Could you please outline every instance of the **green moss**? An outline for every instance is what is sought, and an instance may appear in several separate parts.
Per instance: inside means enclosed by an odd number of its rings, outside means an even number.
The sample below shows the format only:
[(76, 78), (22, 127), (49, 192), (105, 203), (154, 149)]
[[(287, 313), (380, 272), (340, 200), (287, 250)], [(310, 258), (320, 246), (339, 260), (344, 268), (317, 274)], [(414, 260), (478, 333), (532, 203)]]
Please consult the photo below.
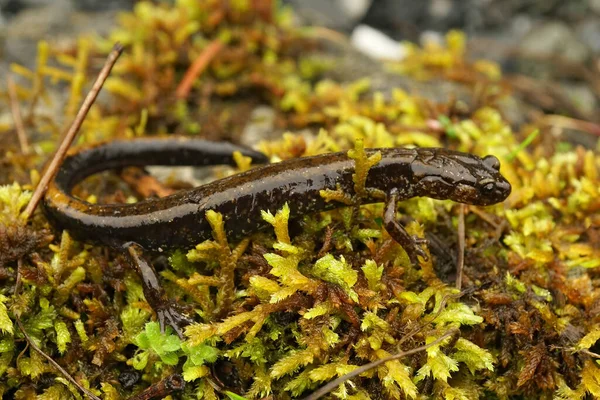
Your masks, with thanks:
[[(137, 353), (132, 360), (132, 364), (135, 369), (142, 370), (146, 368), (151, 357), (155, 362), (157, 357), (166, 365), (175, 365), (179, 362), (177, 353), (181, 348), (181, 340), (175, 335), (169, 332), (173, 330), (169, 327), (165, 333), (161, 333), (159, 324), (156, 322), (150, 322), (145, 325), (144, 331), (137, 335), (135, 339), (135, 343), (141, 351)], [(152, 366), (154, 368), (160, 368), (160, 364)]]
[[(337, 68), (311, 52), (318, 30), (296, 29), (290, 23), (290, 13), (270, 3), (262, 11), (250, 6), (264, 2), (179, 1), (173, 4), (138, 1), (133, 12), (120, 15), (116, 29), (103, 39), (80, 39), (75, 54), (62, 54), (47, 42), (40, 43), (36, 68), (32, 71), (16, 65), (11, 68), (26, 80), (17, 90), (38, 131), (35, 154), (24, 158), (15, 148), (6, 148), (0, 201), (0, 392), (20, 397), (69, 398), (75, 389), (60, 377), (47, 387), (39, 383), (44, 375), (59, 376), (47, 361), (26, 345), (15, 321), (18, 315), (33, 341), (80, 381), (108, 399), (126, 398), (178, 371), (188, 383), (182, 398), (218, 399), (213, 382), (224, 381), (230, 398), (296, 398), (363, 365), (458, 332), (420, 354), (386, 362), (335, 388), (332, 398), (440, 398), (444, 399), (529, 398), (581, 399), (600, 395), (597, 346), (600, 322), (595, 311), (600, 298), (598, 237), (600, 185), (598, 152), (560, 143), (542, 126), (513, 127), (493, 100), (502, 94), (499, 68), (492, 63), (465, 60), (465, 35), (450, 31), (444, 45), (412, 46), (405, 61), (388, 65), (391, 70), (420, 79), (468, 79), (467, 89), (485, 86), (478, 109), (454, 114), (454, 104), (430, 104), (411, 92), (391, 87), (388, 93), (372, 93), (369, 78), (344, 83), (322, 78), (322, 71)], [(160, 272), (168, 294), (193, 311), (195, 322), (186, 329), (183, 341), (170, 332), (161, 335), (136, 275), (126, 269), (119, 254), (93, 244), (81, 244), (64, 231), (48, 246), (48, 222), (38, 212), (27, 226), (21, 213), (39, 176), (38, 170), (63, 130), (61, 120), (70, 120), (92, 75), (91, 60), (107, 51), (116, 39), (128, 46), (103, 90), (111, 94), (110, 105), (95, 104), (82, 127), (79, 144), (155, 134), (182, 133), (212, 138), (235, 137), (247, 121), (239, 116), (246, 103), (266, 103), (274, 109), (282, 137), (258, 145), (273, 161), (345, 150), (356, 164), (353, 194), (337, 190), (323, 192), (323, 198), (350, 206), (303, 217), (299, 229), (291, 229), (289, 206), (261, 216), (273, 228), (236, 242), (226, 236), (222, 214), (206, 213), (214, 237), (192, 249), (179, 249), (167, 255), (169, 267)], [(376, 147), (444, 146), (480, 155), (496, 154), (514, 190), (505, 203), (483, 208), (467, 207), (463, 295), (454, 289), (457, 207), (451, 202), (416, 197), (397, 206), (410, 234), (430, 238), (430, 260), (415, 267), (382, 226), (382, 204), (359, 205), (363, 197), (383, 197), (365, 185), (369, 169), (379, 161), (379, 153), (364, 150)], [(214, 39), (226, 44), (196, 81), (185, 100), (172, 96), (188, 67)], [(64, 117), (48, 118), (36, 113), (50, 85), (58, 81), (70, 84)], [(133, 367), (143, 372), (139, 384), (124, 388), (116, 377)], [(77, 193), (84, 199), (114, 202), (115, 196), (89, 192), (85, 185)], [(13, 295), (18, 258), (22, 258), (20, 295)], [(239, 172), (252, 168), (248, 158), (235, 154)], [(231, 380), (218, 368), (223, 362), (238, 377)], [(299, 134), (306, 127), (315, 135)], [(134, 194), (125, 188), (124, 199)]]

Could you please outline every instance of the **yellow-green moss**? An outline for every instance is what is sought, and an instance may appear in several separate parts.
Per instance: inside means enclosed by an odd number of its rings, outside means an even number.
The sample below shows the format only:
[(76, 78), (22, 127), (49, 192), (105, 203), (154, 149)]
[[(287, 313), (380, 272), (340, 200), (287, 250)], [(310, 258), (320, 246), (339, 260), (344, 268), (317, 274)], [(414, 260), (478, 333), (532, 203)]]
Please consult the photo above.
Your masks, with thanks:
[[(17, 91), (26, 115), (30, 114), (40, 138), (34, 155), (22, 158), (16, 147), (4, 150), (7, 174), (19, 182), (0, 182), (0, 274), (0, 329), (0, 391), (21, 398), (36, 394), (49, 399), (68, 398), (74, 389), (61, 377), (45, 388), (40, 382), (43, 375), (59, 376), (46, 360), (26, 345), (14, 319), (19, 316), (32, 339), (86, 386), (109, 399), (126, 398), (178, 371), (188, 383), (182, 398), (216, 399), (214, 363), (227, 362), (244, 384), (227, 388), (250, 399), (299, 397), (363, 364), (434, 341), (456, 330), (460, 332), (412, 357), (387, 362), (336, 388), (332, 398), (526, 398), (580, 399), (600, 395), (598, 342), (600, 321), (597, 310), (600, 299), (598, 242), (600, 198), (600, 153), (555, 143), (545, 127), (525, 126), (514, 131), (494, 102), (460, 115), (445, 115), (451, 104), (430, 105), (415, 94), (393, 87), (387, 94), (372, 93), (369, 78), (345, 83), (320, 78), (323, 70), (333, 67), (311, 54), (313, 43), (306, 30), (292, 28), (288, 11), (272, 7), (259, 12), (251, 7), (259, 1), (204, 1), (180, 0), (172, 4), (138, 1), (133, 12), (120, 14), (118, 27), (105, 38), (80, 38), (75, 54), (66, 55), (41, 41), (34, 71), (14, 64), (12, 70), (27, 80)], [(76, 241), (63, 232), (48, 246), (47, 222), (40, 213), (25, 227), (21, 212), (39, 178), (37, 169), (53, 149), (64, 127), (56, 121), (70, 120), (91, 77), (91, 58), (109, 50), (116, 39), (128, 46), (103, 90), (111, 94), (110, 105), (95, 104), (81, 129), (80, 143), (175, 132), (217, 138), (240, 131), (246, 121), (236, 120), (240, 104), (227, 103), (241, 93), (271, 106), (286, 134), (258, 145), (273, 161), (344, 150), (356, 161), (355, 198), (340, 190), (322, 193), (327, 199), (351, 206), (302, 218), (299, 231), (291, 234), (288, 205), (274, 214), (263, 212), (263, 219), (273, 228), (233, 243), (226, 237), (221, 214), (207, 212), (214, 239), (168, 254), (169, 268), (160, 272), (168, 294), (192, 309), (195, 322), (185, 330), (185, 340), (158, 331), (137, 276), (126, 270), (118, 253)], [(444, 146), (481, 155), (493, 154), (501, 158), (501, 170), (514, 189), (505, 203), (485, 208), (467, 208), (463, 294), (454, 289), (452, 261), (441, 262), (456, 253), (457, 209), (455, 203), (418, 197), (398, 204), (410, 234), (430, 237), (430, 260), (416, 268), (382, 226), (382, 204), (360, 206), (360, 198), (379, 195), (365, 186), (369, 168), (378, 162), (377, 152), (367, 155), (365, 147)], [(450, 31), (444, 45), (411, 46), (408, 58), (390, 69), (420, 79), (464, 79), (471, 88), (484, 79), (490, 93), (499, 94), (500, 68), (486, 60), (470, 63), (465, 58), (465, 35)], [(173, 95), (187, 68), (214, 39), (227, 44), (199, 78), (185, 101)], [(47, 92), (55, 81), (68, 82), (69, 97), (62, 117), (48, 118), (37, 115), (37, 104), (48, 101)], [(125, 388), (117, 378), (132, 368), (142, 371), (138, 384)], [(21, 294), (13, 296), (17, 258), (23, 257)], [(246, 157), (234, 156), (241, 172), (252, 167)], [(308, 127), (315, 135), (300, 135), (300, 128)], [(106, 193), (92, 194), (101, 201)]]

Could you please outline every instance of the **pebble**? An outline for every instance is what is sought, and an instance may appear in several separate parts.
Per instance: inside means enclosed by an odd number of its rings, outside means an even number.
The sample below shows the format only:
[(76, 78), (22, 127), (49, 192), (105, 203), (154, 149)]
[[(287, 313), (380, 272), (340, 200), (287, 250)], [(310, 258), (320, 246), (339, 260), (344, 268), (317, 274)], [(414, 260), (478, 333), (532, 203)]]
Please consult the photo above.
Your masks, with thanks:
[(586, 46), (575, 34), (567, 24), (559, 21), (547, 21), (541, 23), (533, 28), (521, 41), (518, 48), (523, 52), (533, 55), (548, 56), (558, 56), (568, 61), (579, 63), (584, 63), (591, 54)]
[(373, 0), (287, 0), (284, 2), (290, 4), (302, 24), (314, 26), (321, 26), (345, 32), (350, 32), (357, 22), (365, 13)]
[[(506, 47), (517, 46), (522, 52), (551, 56), (559, 56), (573, 62), (583, 62), (600, 53), (600, 0), (418, 0), (281, 0), (293, 7), (302, 22), (329, 27), (349, 33), (355, 47), (339, 48), (323, 57), (336, 57), (336, 70), (328, 74), (346, 81), (363, 77), (371, 77), (374, 90), (388, 91), (390, 87), (397, 86), (412, 92), (418, 92), (433, 100), (447, 101), (449, 94), (461, 93), (460, 87), (448, 82), (421, 83), (383, 71), (381, 63), (371, 58), (402, 59), (403, 49), (398, 40), (409, 39), (418, 42), (426, 31), (438, 36), (451, 28), (466, 28), (470, 41), (483, 36), (491, 40), (479, 58), (498, 59), (498, 43)], [(34, 68), (38, 41), (43, 39), (53, 44), (74, 43), (83, 32), (106, 33), (116, 24), (116, 11), (131, 8), (135, 0), (0, 0), (0, 77), (6, 76), (12, 61)], [(598, 106), (583, 90), (573, 88), (581, 103), (590, 107)], [(269, 129), (257, 123), (248, 130), (248, 139), (265, 134), (258, 132)], [(4, 80), (0, 79), (0, 91), (4, 85)], [(264, 111), (256, 110), (257, 115)]]
[(591, 52), (595, 55), (600, 55), (600, 20), (596, 17), (588, 18), (576, 26), (575, 31), (576, 35), (582, 43), (586, 45)]
[(406, 55), (406, 49), (401, 43), (394, 40), (382, 32), (367, 25), (358, 25), (352, 32), (350, 40), (354, 47), (365, 54), (373, 58), (398, 61), (403, 59)]

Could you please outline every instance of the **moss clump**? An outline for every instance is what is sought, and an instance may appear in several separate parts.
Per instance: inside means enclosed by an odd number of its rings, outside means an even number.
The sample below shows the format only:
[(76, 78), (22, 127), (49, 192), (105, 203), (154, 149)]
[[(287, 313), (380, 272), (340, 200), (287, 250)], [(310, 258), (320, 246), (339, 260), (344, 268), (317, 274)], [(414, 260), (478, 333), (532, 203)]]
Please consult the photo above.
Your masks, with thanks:
[[(61, 54), (42, 42), (35, 72), (15, 65), (12, 70), (30, 80), (17, 91), (29, 114), (26, 122), (37, 130), (33, 155), (21, 156), (14, 143), (3, 142), (0, 200), (0, 393), (20, 400), (37, 395), (50, 399), (80, 397), (76, 391), (44, 358), (27, 346), (15, 322), (18, 316), (32, 340), (61, 365), (83, 386), (108, 399), (126, 398), (179, 373), (188, 382), (180, 397), (217, 399), (225, 389), (249, 399), (273, 396), (278, 399), (296, 398), (366, 363), (452, 335), (421, 353), (385, 363), (336, 388), (329, 397), (347, 399), (413, 398), (471, 399), (480, 398), (541, 398), (578, 399), (600, 395), (599, 230), (600, 186), (598, 149), (575, 148), (559, 141), (543, 126), (524, 126), (514, 131), (495, 101), (503, 92), (497, 84), (498, 70), (492, 63), (469, 63), (464, 57), (464, 35), (449, 33), (446, 47), (414, 47), (408, 59), (389, 68), (423, 79), (450, 79), (488, 88), (475, 109), (457, 107), (457, 103), (434, 104), (394, 87), (387, 93), (369, 93), (370, 81), (340, 82), (320, 78), (326, 65), (311, 55), (315, 40), (289, 24), (289, 14), (269, 1), (180, 1), (171, 4), (140, 1), (133, 12), (121, 15), (118, 28), (106, 39), (80, 39), (74, 54)], [(36, 112), (53, 80), (71, 84), (63, 119), (72, 117), (90, 74), (91, 58), (108, 49), (118, 39), (128, 47), (105, 89), (112, 94), (110, 103), (95, 105), (82, 129), (81, 142), (90, 143), (103, 139), (172, 132), (235, 140), (255, 104), (267, 104), (274, 109), (278, 127), (292, 131), (258, 146), (274, 160), (349, 150), (357, 165), (355, 200), (336, 190), (323, 195), (349, 206), (305, 217), (294, 231), (287, 207), (262, 216), (273, 228), (234, 243), (227, 240), (218, 213), (209, 214), (214, 239), (155, 259), (169, 295), (193, 311), (195, 322), (187, 328), (185, 340), (158, 330), (137, 278), (116, 251), (72, 240), (66, 232), (50, 238), (47, 222), (39, 212), (27, 226), (20, 215), (41, 165), (62, 131), (62, 117), (48, 118)], [(418, 197), (398, 204), (409, 234), (429, 239), (428, 258), (414, 266), (381, 225), (382, 204), (358, 206), (369, 168), (377, 162), (376, 155), (367, 156), (364, 147), (443, 146), (477, 154), (498, 156), (514, 191), (505, 203), (485, 208), (467, 207), (462, 293), (455, 289), (458, 209), (454, 203)], [(189, 66), (216, 40), (224, 44), (184, 99), (173, 95)], [(94, 194), (102, 202), (136, 201), (135, 193), (113, 176), (101, 178), (118, 189)], [(19, 258), (21, 282), (19, 295), (13, 294)], [(315, 135), (301, 136), (295, 129), (308, 126)], [(249, 168), (247, 160), (237, 156), (240, 171)], [(92, 194), (84, 184), (77, 193), (85, 198)]]

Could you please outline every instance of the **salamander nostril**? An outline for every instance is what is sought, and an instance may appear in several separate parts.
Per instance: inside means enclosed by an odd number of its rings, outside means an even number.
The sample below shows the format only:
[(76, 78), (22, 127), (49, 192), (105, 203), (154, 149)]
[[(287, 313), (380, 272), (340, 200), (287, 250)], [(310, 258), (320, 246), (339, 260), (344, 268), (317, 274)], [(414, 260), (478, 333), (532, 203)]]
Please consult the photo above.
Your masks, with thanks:
[(512, 188), (509, 182), (505, 181), (504, 182), (500, 182), (498, 183), (497, 190), (500, 195), (504, 197), (507, 197), (511, 192)]

